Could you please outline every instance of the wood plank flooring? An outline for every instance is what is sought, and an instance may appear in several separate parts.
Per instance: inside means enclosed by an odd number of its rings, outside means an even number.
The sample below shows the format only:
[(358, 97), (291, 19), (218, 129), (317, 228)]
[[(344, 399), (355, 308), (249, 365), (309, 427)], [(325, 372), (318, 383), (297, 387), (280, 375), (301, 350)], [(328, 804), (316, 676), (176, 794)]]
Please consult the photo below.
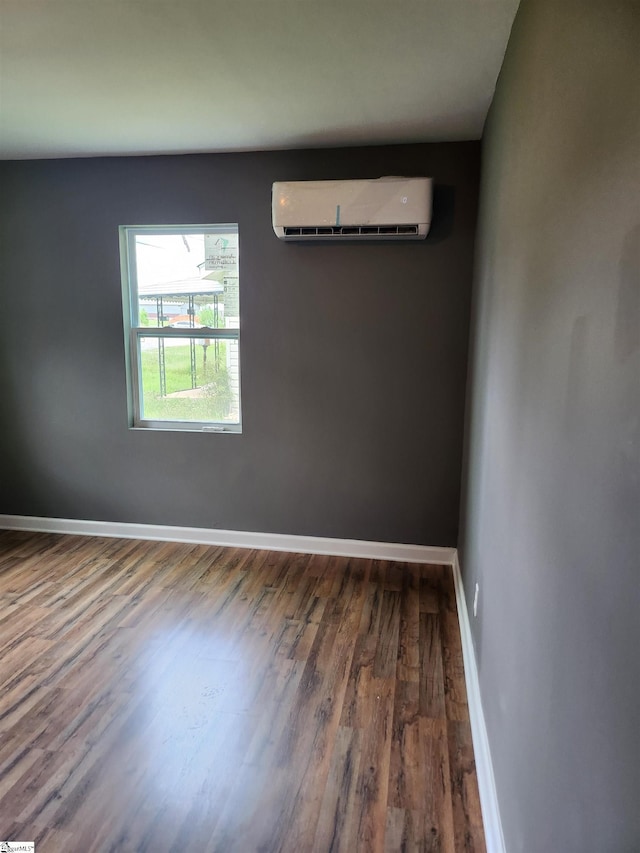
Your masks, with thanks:
[(485, 851), (466, 700), (462, 658), (450, 569), (441, 567), (179, 544), (12, 532), (0, 532), (0, 839), (36, 841), (36, 853), (171, 853), (271, 853), (413, 851)]

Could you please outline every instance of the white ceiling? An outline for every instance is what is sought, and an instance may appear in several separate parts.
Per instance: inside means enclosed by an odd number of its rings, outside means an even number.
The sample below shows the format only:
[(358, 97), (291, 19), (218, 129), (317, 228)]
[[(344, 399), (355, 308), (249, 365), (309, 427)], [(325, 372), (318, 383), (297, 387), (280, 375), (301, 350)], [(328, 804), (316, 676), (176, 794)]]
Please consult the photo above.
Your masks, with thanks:
[(519, 0), (211, 0), (0, 0), (0, 155), (1, 159), (194, 152), (475, 139), (480, 137)]

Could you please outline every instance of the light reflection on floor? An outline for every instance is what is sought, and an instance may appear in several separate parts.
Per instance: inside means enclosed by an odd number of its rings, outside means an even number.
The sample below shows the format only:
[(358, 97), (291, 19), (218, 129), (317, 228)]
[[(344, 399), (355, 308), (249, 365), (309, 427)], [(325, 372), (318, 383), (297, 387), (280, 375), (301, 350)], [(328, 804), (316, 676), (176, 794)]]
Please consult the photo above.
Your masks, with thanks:
[(147, 725), (142, 735), (148, 760), (145, 775), (157, 794), (177, 798), (186, 804), (202, 793), (212, 773), (227, 772), (234, 759), (235, 743), (250, 736), (248, 708), (250, 701), (248, 671), (242, 658), (228, 659), (228, 643), (211, 632), (195, 632), (187, 630), (171, 638), (171, 642), (152, 656), (143, 675), (148, 703)]

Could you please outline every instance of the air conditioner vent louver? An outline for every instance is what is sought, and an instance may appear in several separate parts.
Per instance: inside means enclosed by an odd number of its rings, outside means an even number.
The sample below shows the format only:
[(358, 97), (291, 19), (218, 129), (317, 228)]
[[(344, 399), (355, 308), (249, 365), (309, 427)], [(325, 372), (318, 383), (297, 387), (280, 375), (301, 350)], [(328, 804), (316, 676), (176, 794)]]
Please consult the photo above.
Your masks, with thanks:
[(284, 235), (289, 238), (298, 237), (308, 239), (316, 237), (364, 237), (403, 236), (419, 235), (418, 225), (408, 225), (347, 226), (336, 226), (300, 227), (284, 226)]

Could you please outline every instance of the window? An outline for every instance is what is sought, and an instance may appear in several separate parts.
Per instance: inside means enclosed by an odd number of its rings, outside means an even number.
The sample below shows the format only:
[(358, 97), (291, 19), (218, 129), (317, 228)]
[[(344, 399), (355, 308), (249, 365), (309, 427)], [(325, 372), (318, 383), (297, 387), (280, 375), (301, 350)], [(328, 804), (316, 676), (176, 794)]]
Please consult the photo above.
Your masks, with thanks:
[(121, 227), (124, 322), (129, 389), (130, 426), (146, 428), (241, 432), (239, 346), (238, 226), (226, 225)]

